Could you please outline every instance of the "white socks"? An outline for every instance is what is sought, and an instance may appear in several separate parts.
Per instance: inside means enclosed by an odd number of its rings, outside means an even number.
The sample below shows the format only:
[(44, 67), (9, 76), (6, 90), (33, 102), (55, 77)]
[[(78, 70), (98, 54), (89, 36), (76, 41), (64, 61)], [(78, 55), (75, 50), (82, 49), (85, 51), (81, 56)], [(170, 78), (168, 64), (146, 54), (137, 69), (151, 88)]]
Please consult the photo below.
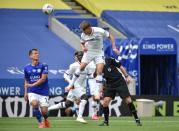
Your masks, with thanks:
[(102, 75), (97, 75), (96, 79), (96, 83), (99, 88), (103, 87), (102, 86), (102, 82), (103, 78)]
[(92, 112), (92, 116), (95, 115), (97, 115), (98, 107), (98, 103), (96, 101), (92, 100), (92, 110), (93, 108)]
[(48, 111), (57, 109), (66, 108), (65, 102), (60, 102), (60, 103), (53, 105), (49, 107), (48, 106)]
[(81, 100), (80, 104), (79, 105), (79, 112), (78, 117), (82, 117), (82, 116), (84, 112), (85, 106), (87, 102), (87, 100)]

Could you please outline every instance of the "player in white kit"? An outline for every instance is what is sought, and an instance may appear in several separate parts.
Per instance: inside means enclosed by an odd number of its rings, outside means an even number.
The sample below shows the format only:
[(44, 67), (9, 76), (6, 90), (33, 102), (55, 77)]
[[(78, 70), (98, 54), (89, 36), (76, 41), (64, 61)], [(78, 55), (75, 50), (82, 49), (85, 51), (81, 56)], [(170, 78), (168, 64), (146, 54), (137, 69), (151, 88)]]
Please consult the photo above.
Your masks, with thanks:
[[(87, 66), (85, 70), (87, 74), (88, 86), (89, 84), (90, 92), (91, 96), (93, 97), (91, 105), (92, 105), (92, 120), (97, 120), (99, 119), (97, 115), (98, 107), (99, 109), (100, 93), (100, 88), (96, 85), (96, 81), (94, 77), (94, 74), (96, 70), (96, 66), (93, 61), (91, 62), (90, 62), (88, 66)], [(77, 66), (79, 67), (80, 66), (79, 62), (76, 62), (70, 66), (72, 70), (70, 74), (69, 70), (65, 73), (67, 74), (64, 74), (64, 78), (70, 83), (71, 80), (70, 75), (71, 74), (74, 74), (75, 71), (73, 70), (76, 70)], [(77, 59), (76, 61), (78, 61)], [(78, 93), (77, 91), (76, 93)]]
[[(81, 72), (80, 76), (76, 81), (74, 85), (74, 89), (65, 88), (69, 91), (69, 92), (67, 96), (67, 101), (65, 102), (61, 102), (55, 105), (50, 106), (48, 109), (51, 110), (62, 108), (65, 108), (73, 106), (73, 103), (78, 99), (80, 99), (79, 110), (78, 116), (76, 120), (83, 123), (86, 123), (82, 116), (84, 111), (85, 106), (87, 102), (86, 89), (86, 83), (87, 77), (89, 74), (88, 67), (82, 72)], [(77, 58), (79, 60), (70, 65), (70, 67), (66, 72), (64, 75), (65, 80), (68, 82), (72, 81), (71, 80), (71, 78), (70, 78), (80, 66), (81, 59), (83, 55), (83, 52), (77, 52), (77, 55), (75, 52), (75, 55)]]
[(82, 21), (80, 25), (80, 29), (84, 32), (81, 35), (81, 46), (84, 53), (80, 66), (75, 72), (71, 81), (67, 88), (73, 88), (73, 86), (75, 82), (81, 73), (90, 62), (93, 61), (96, 65), (96, 74), (97, 72), (96, 80), (97, 86), (100, 87), (102, 86), (102, 73), (104, 65), (104, 59), (103, 42), (103, 38), (109, 38), (111, 42), (113, 51), (117, 54), (119, 54), (119, 52), (116, 46), (114, 37), (107, 31), (101, 28), (97, 27), (91, 27), (90, 23), (86, 21)]

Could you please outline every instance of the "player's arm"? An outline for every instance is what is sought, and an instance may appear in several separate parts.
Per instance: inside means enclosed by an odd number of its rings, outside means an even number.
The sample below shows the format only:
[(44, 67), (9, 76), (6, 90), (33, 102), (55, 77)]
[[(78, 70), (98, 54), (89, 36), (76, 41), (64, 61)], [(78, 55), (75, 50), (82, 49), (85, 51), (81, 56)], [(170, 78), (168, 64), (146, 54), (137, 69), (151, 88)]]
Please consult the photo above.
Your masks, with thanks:
[(28, 87), (31, 87), (38, 86), (45, 82), (48, 76), (48, 66), (45, 64), (44, 63), (42, 70), (42, 75), (40, 79), (34, 83), (32, 84), (28, 84)]
[(83, 38), (83, 32), (81, 35), (80, 44), (82, 51), (87, 52), (87, 48), (85, 46), (85, 40)]
[(33, 87), (38, 86), (45, 82), (48, 76), (48, 74), (42, 74), (42, 76), (39, 80), (32, 84), (29, 84), (29, 87)]
[(28, 99), (28, 91), (27, 93), (28, 83), (26, 79), (25, 78), (24, 85), (24, 98), (26, 102)]
[(110, 58), (113, 65), (120, 69), (122, 73), (125, 77), (127, 83), (130, 83), (130, 79), (128, 74), (127, 73), (126, 69), (122, 66), (121, 62), (115, 59), (111, 58)]
[(82, 51), (87, 52), (88, 51), (86, 47), (85, 48), (85, 43), (83, 42), (81, 42), (81, 45), (80, 43)]
[(28, 99), (28, 94), (27, 90), (28, 86), (28, 81), (27, 80), (28, 76), (26, 70), (24, 68), (24, 80), (25, 78), (24, 83), (24, 98), (26, 102)]
[(103, 29), (101, 29), (101, 31), (104, 37), (108, 38), (111, 42), (113, 51), (114, 51), (118, 56), (120, 52), (119, 51), (116, 46), (115, 40), (113, 35), (107, 31)]
[(128, 76), (127, 72), (123, 66), (121, 64), (120, 68), (119, 68), (124, 76), (127, 83), (128, 85), (131, 81), (129, 75)]
[(65, 71), (64, 76), (65, 82), (66, 80), (69, 84), (71, 82), (71, 78), (75, 72), (76, 71), (76, 67), (75, 66), (74, 67), (72, 63), (69, 67), (70, 68), (66, 71)]
[(115, 40), (113, 35), (111, 34), (110, 33), (108, 38), (110, 39), (112, 46), (113, 51), (114, 51), (118, 56), (120, 52), (119, 51), (116, 46)]
[(71, 79), (71, 77), (68, 71), (69, 70), (65, 71), (64, 76), (65, 82), (66, 80), (69, 84), (71, 80), (70, 77)]

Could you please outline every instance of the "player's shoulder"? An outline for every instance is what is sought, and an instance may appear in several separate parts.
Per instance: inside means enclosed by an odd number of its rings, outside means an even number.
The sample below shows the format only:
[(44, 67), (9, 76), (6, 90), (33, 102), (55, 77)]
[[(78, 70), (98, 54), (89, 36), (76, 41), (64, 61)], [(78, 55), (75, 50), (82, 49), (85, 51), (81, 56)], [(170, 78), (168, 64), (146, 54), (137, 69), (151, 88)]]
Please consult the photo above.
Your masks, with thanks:
[(48, 66), (48, 64), (44, 62), (39, 64), (43, 65), (41, 66)]
[(120, 61), (112, 57), (105, 57), (105, 63), (109, 64), (120, 63), (122, 63)]
[(103, 33), (105, 30), (103, 28), (99, 27), (92, 27), (93, 31), (96, 33)]
[(69, 65), (71, 66), (68, 67), (72, 68), (76, 68), (80, 66), (81, 65), (77, 62), (75, 62)]
[(24, 70), (29, 69), (27, 68), (31, 67), (31, 64), (29, 63), (24, 66)]
[(115, 59), (111, 57), (107, 56), (106, 58), (105, 56), (105, 61), (109, 63), (110, 62), (114, 61)]
[(83, 31), (81, 34), (81, 38), (85, 37), (85, 33)]

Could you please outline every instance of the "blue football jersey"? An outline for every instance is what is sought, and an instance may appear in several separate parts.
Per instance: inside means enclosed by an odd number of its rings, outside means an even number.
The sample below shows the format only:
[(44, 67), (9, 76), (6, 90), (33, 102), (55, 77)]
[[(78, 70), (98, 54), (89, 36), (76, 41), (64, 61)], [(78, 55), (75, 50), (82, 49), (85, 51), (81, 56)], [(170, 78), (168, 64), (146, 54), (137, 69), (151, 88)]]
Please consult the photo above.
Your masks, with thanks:
[[(27, 83), (32, 84), (39, 80), (42, 76), (42, 74), (48, 74), (48, 65), (43, 63), (39, 63), (38, 65), (34, 66), (30, 64), (29, 63), (26, 67), (25, 65), (24, 71), (25, 79), (29, 82)], [(35, 93), (41, 95), (46, 96), (50, 95), (49, 94), (48, 79), (48, 77), (45, 82), (40, 85), (33, 87), (29, 87), (28, 89), (28, 93)]]

